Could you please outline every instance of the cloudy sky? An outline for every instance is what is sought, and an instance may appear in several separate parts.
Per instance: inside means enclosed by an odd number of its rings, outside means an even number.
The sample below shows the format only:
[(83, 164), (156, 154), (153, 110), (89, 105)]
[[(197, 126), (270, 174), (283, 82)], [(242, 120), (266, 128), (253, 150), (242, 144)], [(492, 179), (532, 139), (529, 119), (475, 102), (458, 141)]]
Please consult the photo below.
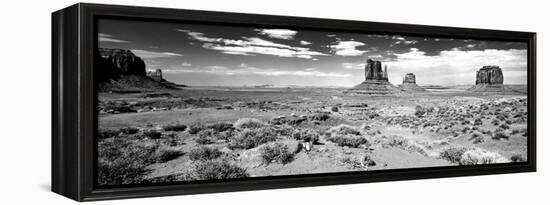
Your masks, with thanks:
[(459, 85), (475, 83), (475, 71), (485, 65), (499, 65), (503, 70), (505, 84), (527, 84), (527, 47), (526, 43), (510, 42), (482, 41), (467, 39), (428, 38), (415, 36), (377, 35), (270, 28), (233, 27), (199, 24), (185, 24), (113, 20), (100, 20), (99, 24), (98, 47), (129, 49), (144, 60), (148, 69), (162, 69), (165, 79), (178, 83), (199, 86), (251, 86), (256, 85), (295, 86), (354, 86), (364, 80), (364, 63), (367, 58), (380, 61), (388, 67), (389, 81), (394, 84), (400, 84), (405, 74), (411, 72), (415, 74), (418, 84)]

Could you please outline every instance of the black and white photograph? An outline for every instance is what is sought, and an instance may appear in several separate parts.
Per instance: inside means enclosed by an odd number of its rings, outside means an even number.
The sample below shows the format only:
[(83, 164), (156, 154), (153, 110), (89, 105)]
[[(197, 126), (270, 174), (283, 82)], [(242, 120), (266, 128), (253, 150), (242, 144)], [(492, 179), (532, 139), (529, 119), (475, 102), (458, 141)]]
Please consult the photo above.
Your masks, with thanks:
[(370, 171), (441, 167), (465, 167), (492, 164), (528, 162), (528, 51), (528, 43), (522, 42), (381, 33), (343, 32), (276, 27), (257, 27), (177, 22), (145, 21), (122, 19), (99, 19), (97, 24), (94, 77), (97, 96), (96, 177), (98, 186), (107, 186), (226, 180), (260, 177), (358, 172), (368, 176)]

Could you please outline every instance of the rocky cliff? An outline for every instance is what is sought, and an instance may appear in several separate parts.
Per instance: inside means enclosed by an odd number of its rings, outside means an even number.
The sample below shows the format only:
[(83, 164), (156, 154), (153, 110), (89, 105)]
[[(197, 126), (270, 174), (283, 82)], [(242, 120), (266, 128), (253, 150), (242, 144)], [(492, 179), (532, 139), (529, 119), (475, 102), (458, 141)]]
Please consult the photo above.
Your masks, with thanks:
[(373, 95), (385, 95), (398, 93), (402, 90), (388, 82), (387, 67), (384, 67), (384, 70), (382, 70), (382, 63), (379, 61), (375, 61), (368, 59), (365, 66), (365, 80), (359, 84), (348, 90), (344, 93), (366, 94)]
[(386, 67), (383, 71), (382, 68), (382, 63), (379, 61), (374, 61), (370, 59), (369, 58), (366, 62), (365, 67), (365, 80), (379, 80), (388, 81), (387, 70), (387, 68)]
[(146, 66), (143, 60), (129, 50), (122, 49), (100, 48), (99, 47), (98, 54), (95, 59), (96, 78), (98, 83), (100, 91), (126, 90), (161, 89), (175, 89), (174, 86), (162, 82), (158, 82), (150, 78), (146, 74)]
[(407, 73), (403, 79), (403, 81), (401, 85), (399, 87), (403, 90), (407, 92), (425, 92), (426, 90), (416, 84), (416, 76), (412, 73)]
[(501, 68), (498, 66), (483, 66), (482, 68), (477, 71), (476, 78), (476, 85), (479, 84), (503, 84), (503, 74)]
[(498, 66), (493, 65), (491, 66), (484, 66), (477, 71), (476, 76), (476, 85), (472, 86), (471, 88), (467, 89), (467, 91), (479, 93), (500, 94), (521, 94), (522, 91), (517, 90), (503, 84), (503, 74), (502, 69)]

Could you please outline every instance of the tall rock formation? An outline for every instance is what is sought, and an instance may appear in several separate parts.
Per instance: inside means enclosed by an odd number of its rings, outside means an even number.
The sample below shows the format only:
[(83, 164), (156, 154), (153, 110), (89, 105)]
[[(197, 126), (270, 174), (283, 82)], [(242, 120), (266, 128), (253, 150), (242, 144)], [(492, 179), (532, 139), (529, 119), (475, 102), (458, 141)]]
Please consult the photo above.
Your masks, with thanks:
[(479, 84), (492, 84), (490, 85), (497, 84), (503, 84), (503, 74), (501, 68), (498, 66), (483, 66), (482, 68), (477, 71), (476, 80), (476, 85)]
[(127, 75), (133, 75), (146, 76), (146, 67), (144, 61), (129, 50), (119, 49), (99, 48), (99, 62), (101, 70), (102, 71), (110, 75), (114, 74), (118, 75), (122, 74)]
[(407, 92), (426, 92), (426, 90), (416, 84), (416, 76), (412, 73), (407, 73), (403, 79), (403, 81), (401, 85), (398, 86), (403, 90)]
[(346, 93), (369, 94), (382, 94), (380, 95), (392, 94), (401, 92), (401, 90), (392, 84), (388, 82), (387, 66), (384, 67), (384, 70), (382, 70), (382, 63), (379, 61), (375, 61), (368, 59), (366, 63), (364, 71), (365, 71), (365, 80), (358, 85), (346, 91)]
[(174, 84), (166, 81), (157, 81), (151, 78), (146, 75), (146, 66), (143, 60), (129, 50), (122, 49), (100, 48), (98, 50), (98, 54), (95, 58), (94, 68), (95, 70), (95, 78), (99, 85), (99, 90), (102, 91), (127, 90), (142, 90), (175, 89)]
[(488, 66), (484, 66), (477, 71), (475, 85), (468, 89), (467, 91), (479, 93), (484, 93), (505, 94), (517, 94), (521, 93), (521, 92), (503, 84), (503, 74), (502, 70), (499, 66), (492, 65)]

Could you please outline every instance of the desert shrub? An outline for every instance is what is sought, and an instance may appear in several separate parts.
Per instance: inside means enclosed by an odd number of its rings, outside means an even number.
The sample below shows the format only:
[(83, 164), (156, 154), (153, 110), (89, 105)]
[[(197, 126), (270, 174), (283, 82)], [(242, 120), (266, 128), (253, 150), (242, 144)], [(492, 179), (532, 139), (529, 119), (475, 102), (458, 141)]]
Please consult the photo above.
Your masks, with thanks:
[(98, 183), (102, 185), (114, 185), (123, 184), (140, 183), (143, 179), (143, 178), (149, 171), (146, 167), (151, 164), (155, 163), (157, 160), (155, 153), (159, 147), (158, 145), (151, 145), (138, 143), (124, 139), (115, 139), (111, 140), (106, 140), (98, 143)]
[(325, 121), (329, 119), (330, 118), (330, 114), (328, 113), (323, 112), (321, 113), (317, 113), (313, 115), (309, 116), (310, 120)]
[(204, 129), (205, 129), (205, 126), (202, 124), (198, 123), (194, 123), (194, 124), (189, 125), (187, 129), (187, 132), (190, 134), (196, 134), (198, 133)]
[(260, 149), (260, 155), (262, 159), (262, 162), (266, 165), (270, 164), (272, 162), (280, 163), (281, 164), (285, 164), (290, 162), (293, 160), (294, 154), (289, 151), (288, 146), (282, 143), (276, 143), (270, 146), (265, 146), (261, 148)]
[(486, 164), (503, 163), (508, 161), (508, 160), (500, 155), (500, 154), (480, 149), (470, 149), (463, 153), (459, 162), (459, 165), (471, 165)]
[(200, 146), (202, 147), (195, 148), (190, 151), (188, 155), (190, 159), (194, 161), (205, 160), (210, 160), (218, 158), (221, 156), (222, 156), (223, 152), (216, 148), (211, 148), (204, 146)]
[(510, 120), (505, 120), (505, 122), (506, 124), (511, 125), (512, 123), (512, 121)]
[(360, 136), (352, 135), (339, 135), (337, 136), (332, 136), (327, 139), (327, 140), (337, 144), (340, 146), (346, 146), (356, 148), (360, 146), (360, 145), (367, 144), (368, 142), (368, 140)]
[(116, 130), (98, 130), (97, 138), (98, 137), (100, 139), (112, 138), (113, 137), (119, 136), (120, 132)]
[(160, 147), (162, 148), (158, 148), (155, 153), (156, 162), (158, 163), (162, 163), (170, 161), (179, 157), (183, 155), (183, 152), (176, 150), (164, 147)]
[(477, 118), (476, 120), (475, 118), (474, 125), (477, 126), (484, 124), (483, 123), (481, 118)]
[(209, 124), (207, 127), (207, 128), (215, 130), (217, 132), (222, 132), (233, 129), (233, 124), (226, 122), (216, 122), (218, 123)]
[(118, 159), (113, 161), (108, 161), (103, 159), (99, 159), (97, 170), (98, 172), (98, 183), (101, 185), (115, 185), (130, 184), (134, 184), (142, 182), (144, 176), (149, 172), (143, 164), (129, 160), (122, 159)]
[(216, 139), (220, 140), (224, 140), (225, 142), (229, 142), (232, 138), (234, 135), (235, 131), (232, 129), (227, 130), (222, 132), (217, 133), (215, 136)]
[(135, 134), (139, 132), (139, 129), (134, 127), (123, 127), (125, 128), (120, 128), (119, 131), (120, 133), (128, 135), (133, 134)]
[(339, 125), (331, 128), (327, 131), (333, 135), (360, 135), (360, 130), (355, 127), (349, 125), (343, 124), (341, 124)]
[(334, 106), (332, 108), (331, 106), (331, 111), (334, 112), (338, 112), (339, 111), (338, 107)]
[(375, 166), (376, 164), (376, 163), (372, 158), (370, 154), (366, 154), (363, 156), (362, 163), (365, 166)]
[(195, 163), (191, 173), (189, 173), (190, 178), (197, 180), (210, 180), (229, 179), (249, 177), (249, 174), (247, 173), (245, 168), (242, 168), (236, 165), (231, 163), (225, 159), (217, 159), (215, 160), (199, 161)]
[(482, 133), (475, 131), (477, 132), (472, 133), (471, 137), (469, 139), (473, 144), (477, 144), (485, 142), (484, 141), (484, 137)]
[(239, 118), (233, 125), (233, 126), (239, 129), (246, 129), (246, 128), (250, 129), (254, 129), (264, 127), (268, 125), (264, 122), (258, 119), (252, 118)]
[(183, 124), (176, 124), (172, 125), (166, 125), (163, 127), (164, 131), (173, 131), (177, 132), (184, 131), (187, 129), (187, 126)]
[(250, 149), (258, 146), (265, 143), (277, 140), (277, 135), (273, 128), (267, 127), (264, 127), (256, 129), (245, 129), (240, 132), (233, 138), (229, 144), (229, 148), (233, 149), (237, 148), (244, 149)]
[(162, 133), (155, 130), (146, 130), (142, 133), (142, 137), (144, 138), (155, 139), (159, 139), (162, 135)]
[(510, 128), (508, 124), (502, 124), (498, 127), (504, 130), (506, 130)]
[(522, 131), (519, 129), (514, 129), (511, 131), (511, 135), (515, 135), (520, 133)]
[(216, 138), (220, 134), (213, 129), (204, 129), (197, 133), (198, 138), (195, 141), (199, 144), (203, 145), (207, 144), (211, 144), (214, 143), (213, 139)]
[(497, 140), (508, 140), (509, 138), (510, 137), (503, 132), (499, 131), (500, 132), (495, 132), (493, 135), (492, 139)]
[(296, 139), (297, 140), (301, 140), (305, 142), (308, 142), (317, 143), (319, 139), (319, 135), (321, 135), (316, 131), (312, 129), (305, 129), (301, 130), (297, 130), (293, 133), (292, 134), (292, 138)]
[(418, 104), (415, 108), (414, 116), (415, 115), (417, 117), (421, 117), (425, 115), (426, 113), (426, 109), (419, 105)]
[(495, 126), (496, 126), (500, 124), (500, 121), (498, 119), (494, 119), (490, 122)]
[(463, 147), (450, 147), (441, 152), (439, 156), (440, 156), (440, 158), (450, 161), (452, 163), (454, 163), (459, 164), (463, 154), (467, 151), (467, 149)]
[(279, 126), (275, 128), (275, 133), (280, 136), (291, 137), (296, 130), (296, 129), (291, 126), (285, 125), (281, 126)]
[(511, 162), (517, 163), (520, 162), (526, 162), (527, 160), (525, 156), (521, 154), (513, 154), (510, 158)]

